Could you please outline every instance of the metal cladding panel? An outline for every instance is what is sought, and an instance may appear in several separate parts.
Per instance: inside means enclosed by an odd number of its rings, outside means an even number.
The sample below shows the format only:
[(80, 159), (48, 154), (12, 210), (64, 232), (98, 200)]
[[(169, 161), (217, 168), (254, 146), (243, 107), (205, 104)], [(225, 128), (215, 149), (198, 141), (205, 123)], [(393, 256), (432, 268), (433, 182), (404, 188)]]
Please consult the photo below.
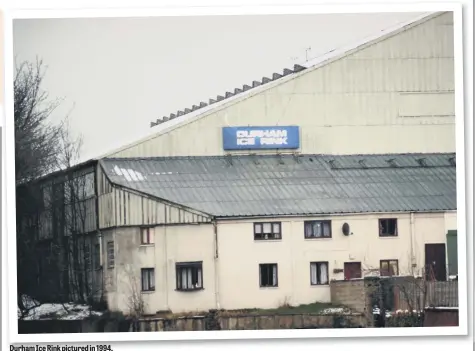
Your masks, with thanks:
[[(456, 168), (448, 161), (454, 154), (368, 155), (344, 156), (312, 155), (290, 156), (260, 155), (235, 156), (154, 158), (138, 159), (102, 159), (102, 166), (112, 182), (206, 213), (220, 217), (237, 216), (282, 215), (414, 211), (433, 211), (456, 210)], [(428, 167), (420, 166), (419, 158), (425, 158)], [(119, 169), (129, 169), (128, 173), (123, 172), (115, 173)]]

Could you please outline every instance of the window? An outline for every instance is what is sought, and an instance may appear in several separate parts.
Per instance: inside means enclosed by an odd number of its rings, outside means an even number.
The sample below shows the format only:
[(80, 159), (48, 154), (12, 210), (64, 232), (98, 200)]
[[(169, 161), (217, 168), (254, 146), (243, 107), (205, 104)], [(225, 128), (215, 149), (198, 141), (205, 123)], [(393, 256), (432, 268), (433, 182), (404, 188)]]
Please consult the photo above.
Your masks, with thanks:
[(198, 290), (203, 288), (202, 262), (187, 262), (183, 263), (176, 263), (176, 278), (177, 290), (182, 291)]
[(142, 228), (141, 231), (141, 245), (148, 245), (153, 244), (152, 234), (150, 228)]
[(95, 268), (98, 269), (100, 268), (101, 264), (101, 260), (100, 256), (101, 256), (100, 248), (100, 244), (96, 244), (94, 248), (94, 260)]
[(380, 275), (383, 276), (397, 276), (398, 274), (398, 260), (381, 260), (380, 263)]
[(267, 223), (254, 223), (254, 240), (277, 240), (281, 239), (281, 223), (279, 222), (269, 222)]
[(154, 268), (143, 268), (142, 267), (141, 272), (142, 291), (155, 291), (155, 281)]
[(310, 265), (310, 271), (311, 285), (327, 285), (329, 284), (328, 273), (329, 269), (328, 268), (328, 262), (311, 262)]
[(260, 264), (259, 266), (260, 280), (260, 287), (277, 287), (278, 285), (278, 273), (277, 264)]
[(92, 264), (91, 263), (91, 257), (90, 246), (86, 244), (84, 248), (84, 255), (85, 267), (86, 271), (90, 271), (91, 269)]
[(380, 219), (379, 222), (379, 235), (380, 237), (389, 236), (396, 236), (398, 235), (397, 230), (397, 219)]
[(41, 192), (42, 190), (42, 197), (44, 209), (48, 209), (51, 207), (52, 203), (52, 186), (49, 184), (42, 186)]
[(331, 238), (331, 221), (308, 221), (310, 222), (305, 222), (304, 227), (305, 225), (305, 238)]
[(107, 243), (107, 256), (108, 268), (113, 268), (115, 263), (114, 250), (114, 242), (112, 241), (108, 242)]

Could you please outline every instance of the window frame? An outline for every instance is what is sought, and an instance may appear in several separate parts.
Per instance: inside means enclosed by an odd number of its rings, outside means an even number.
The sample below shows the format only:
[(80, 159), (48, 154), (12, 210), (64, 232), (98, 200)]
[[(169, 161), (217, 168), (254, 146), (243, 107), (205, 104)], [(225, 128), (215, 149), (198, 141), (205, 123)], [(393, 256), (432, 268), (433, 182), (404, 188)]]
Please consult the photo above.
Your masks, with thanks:
[[(329, 262), (327, 261), (313, 261), (311, 262), (310, 263), (310, 282), (311, 286), (328, 286), (330, 282), (329, 272), (330, 272), (329, 266)], [(321, 264), (326, 264), (327, 282), (325, 283), (320, 283), (321, 279), (320, 272), (319, 274), (320, 270), (319, 268)], [(317, 283), (314, 284), (312, 281), (312, 265), (316, 264), (314, 265), (316, 265), (317, 277), (316, 276)]]
[[(151, 237), (152, 237), (151, 228), (149, 227), (143, 227), (141, 228), (140, 229), (140, 244), (141, 246), (154, 245), (154, 242), (152, 242)], [(147, 234), (147, 241), (144, 241), (144, 232), (148, 233)]]
[[(141, 268), (141, 292), (154, 292), (156, 287), (155, 282), (155, 268)], [(148, 287), (149, 288), (145, 289), (145, 285), (144, 274), (148, 274)], [(151, 276), (153, 279), (153, 285), (152, 287), (151, 280)]]
[[(380, 276), (387, 277), (399, 276), (399, 263), (398, 259), (383, 259), (385, 260), (380, 260)], [(389, 268), (390, 266), (391, 268), (391, 262), (395, 262), (396, 264), (396, 271), (394, 275), (389, 274), (390, 273)], [(388, 267), (388, 271), (387, 272), (388, 274), (382, 274), (383, 270), (382, 265), (384, 264), (382, 263), (387, 263)]]
[[(308, 240), (319, 239), (331, 239), (332, 237), (332, 221), (330, 220), (311, 220), (309, 221), (304, 221), (304, 239)], [(308, 226), (312, 226), (317, 223), (321, 223), (322, 225), (322, 236), (307, 236), (307, 228)], [(324, 236), (324, 225), (328, 225), (329, 231), (329, 236)]]
[[(107, 253), (106, 251), (107, 257), (107, 265), (108, 269), (113, 269), (115, 266), (115, 252), (114, 241), (108, 241), (106, 245)], [(111, 255), (111, 247), (112, 249), (112, 258)]]
[[(176, 291), (185, 292), (204, 290), (203, 267), (203, 261), (191, 261), (189, 262), (178, 262), (175, 264), (176, 282)], [(196, 278), (197, 282), (201, 281), (201, 285), (196, 287), (182, 287), (182, 275), (184, 270), (191, 270), (192, 281), (194, 276), (193, 270), (195, 269), (197, 270), (196, 274)], [(193, 281), (192, 284), (193, 286)]]
[[(378, 231), (379, 237), (384, 237), (382, 238), (389, 237), (398, 237), (398, 222), (397, 218), (379, 218), (378, 221)], [(385, 222), (387, 222), (387, 228), (389, 228), (389, 223), (392, 221), (394, 221), (394, 234), (383, 233), (383, 227), (382, 223)]]
[[(259, 266), (259, 287), (262, 288), (277, 288), (279, 287), (278, 270), (278, 263), (260, 263)], [(275, 265), (275, 284), (273, 285), (263, 285), (262, 282), (262, 268), (265, 266), (270, 266), (273, 272), (273, 268)]]
[[(254, 222), (253, 225), (254, 241), (271, 241), (273, 240), (278, 241), (282, 240), (282, 223), (277, 221), (272, 221), (274, 222)], [(271, 227), (270, 233), (264, 233), (264, 225), (270, 225)], [(279, 228), (278, 232), (274, 230), (274, 229), (277, 224)], [(257, 233), (256, 228), (260, 226), (260, 233)], [(271, 237), (265, 238), (265, 235), (269, 235), (273, 237)], [(259, 235), (264, 236), (260, 238), (255, 235)], [(275, 237), (277, 233), (280, 237)]]

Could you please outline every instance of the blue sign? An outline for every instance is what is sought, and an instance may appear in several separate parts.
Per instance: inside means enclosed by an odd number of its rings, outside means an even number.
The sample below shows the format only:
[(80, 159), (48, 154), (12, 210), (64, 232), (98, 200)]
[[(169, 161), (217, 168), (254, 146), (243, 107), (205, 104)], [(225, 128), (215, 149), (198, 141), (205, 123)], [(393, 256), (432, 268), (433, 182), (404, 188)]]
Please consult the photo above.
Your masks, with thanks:
[(299, 140), (299, 127), (295, 126), (273, 126), (269, 127), (223, 127), (223, 150), (234, 150), (267, 149), (298, 149), (300, 145)]

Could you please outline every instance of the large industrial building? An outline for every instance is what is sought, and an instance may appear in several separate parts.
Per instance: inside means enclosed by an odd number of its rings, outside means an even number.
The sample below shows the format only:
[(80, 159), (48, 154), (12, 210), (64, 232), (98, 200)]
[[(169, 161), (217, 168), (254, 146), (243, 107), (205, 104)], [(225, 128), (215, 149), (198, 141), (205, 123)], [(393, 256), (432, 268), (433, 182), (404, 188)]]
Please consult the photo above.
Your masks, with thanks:
[[(88, 213), (73, 232), (82, 233), (92, 288), (105, 297), (111, 310), (130, 311), (131, 297), (140, 296), (149, 315), (166, 309), (176, 312), (212, 309), (271, 308), (283, 303), (298, 304), (330, 301), (329, 280), (358, 278), (377, 272), (384, 275), (431, 274), (431, 279), (444, 280), (457, 273), (456, 226), (457, 211), (456, 190), (453, 13), (438, 13), (423, 17), (348, 48), (331, 52), (322, 58), (273, 74), (152, 122), (153, 135), (70, 170), (71, 176), (85, 179), (86, 190), (81, 198)], [(63, 242), (72, 232), (52, 223), (39, 236), (42, 241)], [(52, 175), (42, 181), (43, 194), (64, 189), (65, 172)], [(53, 221), (56, 206), (54, 202), (39, 213), (42, 222)], [(58, 289), (67, 289), (67, 275), (57, 281)]]

